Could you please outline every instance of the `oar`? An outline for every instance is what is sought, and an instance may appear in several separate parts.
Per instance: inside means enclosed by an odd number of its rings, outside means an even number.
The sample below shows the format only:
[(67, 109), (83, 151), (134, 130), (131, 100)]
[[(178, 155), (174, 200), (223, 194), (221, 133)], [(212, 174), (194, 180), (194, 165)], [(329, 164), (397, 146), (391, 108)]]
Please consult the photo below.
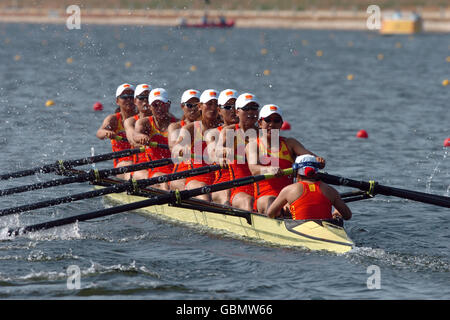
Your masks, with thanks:
[(97, 190), (80, 193), (54, 199), (42, 201), (34, 203), (0, 210), (0, 217), (27, 211), (53, 206), (64, 203), (67, 203), (96, 197), (108, 194), (123, 192), (127, 191), (131, 193), (139, 188), (144, 188), (148, 186), (165, 182), (208, 173), (211, 172), (216, 171), (222, 168), (220, 165), (212, 165), (184, 171), (148, 179), (138, 180), (132, 180), (125, 182), (116, 184), (109, 187)]
[(347, 186), (357, 188), (364, 191), (367, 191), (369, 195), (373, 196), (377, 194), (381, 194), (387, 196), (393, 196), (440, 206), (450, 208), (450, 197), (436, 195), (415, 191), (408, 190), (392, 187), (381, 185), (373, 181), (368, 182), (364, 181), (359, 181), (323, 173), (318, 173), (319, 179), (329, 184)]
[(112, 159), (124, 157), (143, 152), (145, 152), (145, 147), (140, 148), (123, 150), (123, 151), (108, 153), (84, 158), (73, 160), (59, 160), (52, 164), (43, 165), (43, 166), (34, 168), (0, 175), (0, 180), (6, 180), (6, 179), (22, 177), (32, 175), (38, 173), (48, 173), (58, 171), (63, 171), (72, 167), (95, 163)]
[(172, 159), (168, 158), (147, 162), (141, 163), (133, 165), (115, 168), (114, 169), (94, 170), (86, 171), (81, 174), (64, 178), (52, 180), (44, 182), (28, 185), (10, 188), (8, 189), (0, 190), (0, 196), (8, 195), (34, 190), (47, 188), (60, 185), (64, 185), (74, 183), (78, 183), (97, 180), (103, 178), (114, 175), (121, 174), (129, 172), (138, 171), (144, 169), (159, 167), (173, 163)]
[[(106, 209), (97, 210), (87, 213), (51, 221), (28, 226), (21, 228), (8, 229), (8, 236), (17, 235), (29, 232), (44, 230), (77, 222), (78, 221), (85, 221), (124, 212), (151, 206), (164, 204), (172, 202), (179, 203), (183, 200), (203, 194), (210, 193), (249, 184), (268, 179), (274, 178), (275, 174), (265, 174), (263, 175), (251, 176), (212, 185), (208, 185), (203, 187), (189, 190), (179, 191), (174, 191), (161, 195), (157, 195), (145, 200)], [(286, 175), (292, 174), (293, 170), (291, 168), (283, 170), (283, 174)]]
[[(152, 147), (157, 147), (163, 149), (169, 149), (169, 146), (167, 144), (163, 144), (154, 142), (150, 142), (145, 146)], [(114, 139), (115, 140), (119, 141), (128, 142), (128, 139), (124, 137), (120, 136), (115, 136)]]

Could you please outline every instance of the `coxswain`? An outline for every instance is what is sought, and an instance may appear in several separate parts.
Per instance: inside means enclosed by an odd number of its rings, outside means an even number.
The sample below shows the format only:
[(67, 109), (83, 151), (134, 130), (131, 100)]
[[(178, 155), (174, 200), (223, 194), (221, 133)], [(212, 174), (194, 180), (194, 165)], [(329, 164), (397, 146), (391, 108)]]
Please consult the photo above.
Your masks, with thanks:
[[(135, 126), (137, 120), (147, 117), (151, 116), (152, 114), (150, 107), (148, 103), (148, 98), (151, 88), (151, 86), (147, 84), (140, 84), (136, 86), (134, 94), (134, 103), (137, 108), (138, 113), (132, 117), (130, 117), (124, 121), (124, 126), (126, 133), (127, 138), (133, 148), (139, 145), (133, 141)], [(133, 156), (133, 163), (136, 164), (140, 163), (147, 162), (147, 157), (145, 153), (141, 152)], [(132, 173), (133, 179), (146, 179), (148, 176), (148, 170), (144, 169)]]
[[(136, 121), (133, 141), (139, 145), (137, 146), (149, 146), (150, 142), (154, 142), (168, 146), (168, 125), (179, 120), (169, 115), (170, 102), (167, 91), (162, 88), (156, 88), (151, 90), (148, 97), (148, 102), (153, 116), (143, 118)], [(171, 158), (170, 150), (166, 148), (151, 146), (146, 151), (147, 161), (152, 161), (167, 158)], [(172, 173), (173, 169), (173, 164), (169, 164), (164, 166), (148, 169), (148, 178), (160, 176)], [(169, 190), (168, 183), (164, 183), (154, 186), (160, 189)]]
[[(294, 175), (296, 176), (297, 182), (284, 187), (268, 209), (267, 215), (272, 218), (283, 216), (283, 208), (289, 207), (290, 216), (295, 220), (316, 219), (340, 219), (349, 220), (352, 216), (352, 212), (342, 199), (336, 189), (317, 179), (317, 173), (322, 164), (317, 161), (317, 156), (306, 154), (296, 158), (293, 167)], [(332, 207), (336, 209), (332, 212)]]
[[(235, 105), (238, 94), (236, 90), (232, 89), (226, 89), (221, 91), (218, 98), (219, 114), (222, 124), (218, 127), (212, 132), (212, 136), (217, 138), (215, 142), (219, 140), (220, 134), (223, 128), (231, 126), (239, 122), (239, 118), (237, 117)], [(230, 201), (231, 189), (226, 189), (221, 191), (215, 192), (212, 194), (212, 198), (213, 202), (214, 202), (226, 205), (231, 205)], [(215, 171), (215, 179), (214, 184), (230, 181), (230, 167), (225, 168), (217, 171)]]
[[(218, 127), (220, 124), (218, 120), (218, 92), (213, 89), (209, 89), (202, 92), (199, 103), (199, 108), (202, 115), (201, 120), (190, 123), (186, 125), (181, 129), (179, 137), (176, 144), (182, 151), (183, 156), (185, 160), (190, 159), (189, 169), (192, 169), (201, 167), (211, 165), (213, 157), (210, 154), (213, 150), (208, 148), (207, 138), (205, 136), (207, 131)], [(186, 182), (185, 189), (193, 189), (213, 184), (215, 177), (215, 173), (212, 172), (204, 174), (186, 178)], [(211, 202), (211, 196), (208, 192), (197, 197), (199, 199)]]
[[(224, 161), (228, 163), (228, 167), (231, 180), (247, 177), (251, 175), (246, 155), (246, 147), (249, 141), (256, 139), (258, 129), (256, 125), (259, 107), (259, 103), (255, 95), (251, 93), (242, 93), (236, 100), (235, 107), (239, 122), (225, 127), (222, 129), (219, 142), (223, 149), (216, 147), (216, 154), (217, 158), (223, 157)], [(230, 204), (235, 207), (252, 212), (254, 205), (254, 186), (251, 184), (230, 189)]]
[(260, 128), (257, 139), (252, 141), (247, 147), (246, 153), (249, 160), (249, 168), (253, 176), (268, 173), (276, 174), (276, 178), (261, 181), (254, 184), (256, 208), (259, 213), (265, 213), (270, 205), (275, 199), (283, 188), (292, 183), (292, 176), (281, 175), (283, 169), (291, 168), (296, 157), (305, 154), (310, 154), (315, 155), (322, 169), (325, 165), (325, 160), (308, 150), (297, 140), (293, 138), (286, 138), (279, 135), (283, 120), (280, 106), (269, 104), (262, 107), (259, 116), (258, 123)]
[[(128, 149), (131, 149), (131, 144), (126, 139), (126, 133), (124, 127), (124, 121), (127, 119), (136, 115), (136, 108), (133, 101), (134, 95), (134, 88), (131, 84), (125, 83), (116, 88), (116, 103), (119, 107), (119, 111), (113, 114), (108, 115), (104, 120), (101, 126), (96, 133), (97, 138), (102, 139), (108, 138), (111, 139), (112, 151), (116, 152)], [(114, 168), (128, 166), (133, 164), (133, 156), (121, 157), (123, 158), (114, 159)], [(130, 173), (117, 175), (117, 177), (128, 180), (130, 177)], [(117, 137), (120, 137), (124, 140), (118, 140)]]
[[(179, 137), (181, 128), (190, 123), (201, 120), (201, 112), (198, 106), (200, 96), (200, 92), (194, 89), (190, 89), (184, 91), (181, 98), (181, 102), (180, 106), (182, 110), (183, 114), (182, 118), (180, 121), (170, 124), (168, 128), (168, 143), (171, 151), (173, 151), (173, 148), (177, 141)], [(189, 170), (189, 165), (190, 161), (177, 161), (178, 155), (172, 152), (172, 157), (175, 161), (173, 173), (177, 172)], [(170, 189), (175, 190), (184, 190), (185, 186), (185, 179), (177, 179), (179, 180), (174, 180), (169, 183)]]

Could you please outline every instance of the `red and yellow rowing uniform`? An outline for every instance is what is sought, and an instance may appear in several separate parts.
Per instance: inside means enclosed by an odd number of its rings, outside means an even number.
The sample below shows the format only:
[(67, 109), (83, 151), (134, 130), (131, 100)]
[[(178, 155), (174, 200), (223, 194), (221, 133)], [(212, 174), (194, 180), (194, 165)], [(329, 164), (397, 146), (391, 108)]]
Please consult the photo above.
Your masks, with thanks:
[[(133, 155), (133, 160), (134, 164), (137, 164), (149, 161), (147, 159), (147, 157), (146, 152), (143, 152)], [(139, 115), (134, 115), (134, 118), (137, 122), (139, 119)], [(149, 147), (145, 147), (146, 150)]]
[[(230, 168), (225, 168), (223, 169), (222, 169), (215, 171), (215, 177), (214, 184), (230, 181)], [(217, 128), (220, 134), (224, 126), (223, 125), (218, 127)]]
[[(273, 154), (271, 148), (267, 149), (267, 148), (258, 137), (257, 141), (259, 154), (261, 158), (262, 165), (266, 165), (268, 166), (278, 160), (278, 166), (282, 169), (287, 169), (292, 167), (294, 160), (290, 152), (284, 137), (280, 137), (279, 146), (279, 151)], [(290, 184), (292, 184), (292, 176), (282, 176), (284, 177), (275, 178), (261, 181), (255, 184), (255, 200), (263, 196), (278, 196), (279, 192), (285, 187)]]
[[(244, 140), (238, 135), (236, 142), (235, 148), (234, 153), (235, 151), (235, 157), (234, 162), (230, 163), (229, 168), (230, 180), (233, 180), (250, 176), (252, 175), (249, 169), (248, 164), (246, 158), (244, 163), (240, 163), (244, 161), (236, 156), (241, 155), (245, 155), (245, 149), (246, 145)], [(241, 186), (231, 189), (230, 202), (232, 204), (233, 199), (238, 193), (243, 192), (253, 197), (254, 195), (254, 186), (251, 184), (247, 185)], [(235, 131), (239, 130), (239, 124), (235, 124)]]
[[(126, 133), (123, 125), (123, 121), (122, 116), (120, 112), (116, 113), (115, 112), (115, 116), (117, 121), (117, 129), (114, 131), (116, 135), (121, 137), (125, 139), (125, 140), (118, 141), (118, 140), (111, 139), (112, 151), (115, 152), (131, 149), (131, 145), (130, 144), (126, 139)], [(133, 161), (133, 157), (132, 155), (130, 156), (124, 157), (116, 159), (113, 159), (114, 167), (117, 167), (118, 163), (124, 161)]]
[[(173, 173), (189, 170), (189, 163), (184, 162), (186, 161), (182, 161), (178, 163), (175, 163), (174, 165), (172, 174)], [(180, 123), (181, 128), (185, 126), (187, 123), (183, 120), (181, 120)]]
[[(205, 160), (203, 156), (207, 148), (207, 144), (203, 136), (201, 125), (201, 121), (195, 121), (194, 124), (194, 141), (191, 146), (191, 161), (188, 165), (188, 169), (193, 169), (202, 167), (210, 165)], [(210, 185), (214, 183), (215, 177), (215, 172), (210, 172), (205, 174), (204, 174), (186, 178), (185, 185), (186, 185), (191, 181), (195, 180)], [(201, 154), (197, 154), (196, 151), (200, 151), (201, 148)]]
[(313, 182), (309, 182), (299, 181), (303, 186), (303, 194), (296, 200), (290, 205), (290, 211), (294, 220), (317, 219), (332, 219), (332, 206), (331, 202), (322, 192), (320, 187), (321, 181)]
[[(150, 128), (149, 136), (150, 138), (150, 142), (154, 142), (160, 144), (168, 145), (168, 131), (160, 131), (157, 127), (155, 122), (153, 116), (148, 117)], [(151, 161), (163, 159), (167, 158), (171, 158), (171, 152), (169, 149), (165, 149), (157, 147), (150, 147), (146, 149), (146, 161)], [(173, 163), (168, 165), (154, 168), (149, 170), (149, 178), (153, 177), (153, 174), (157, 172), (161, 172), (165, 174), (169, 174), (173, 172)], [(176, 118), (171, 118), (170, 122), (176, 122)]]

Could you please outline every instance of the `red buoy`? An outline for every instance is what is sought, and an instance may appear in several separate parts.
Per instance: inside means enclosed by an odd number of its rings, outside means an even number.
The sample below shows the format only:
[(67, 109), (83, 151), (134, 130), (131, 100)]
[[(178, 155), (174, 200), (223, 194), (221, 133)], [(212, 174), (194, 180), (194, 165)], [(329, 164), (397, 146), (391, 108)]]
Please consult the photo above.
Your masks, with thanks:
[(95, 104), (94, 102), (93, 109), (95, 111), (101, 111), (103, 110), (103, 106), (100, 102), (96, 102)]
[(443, 146), (446, 147), (450, 147), (450, 138), (446, 138), (448, 139), (445, 139)]
[(364, 139), (368, 138), (368, 134), (365, 130), (361, 130), (357, 133), (356, 137), (360, 138), (364, 138)]
[(291, 126), (289, 122), (285, 121), (284, 121), (282, 125), (281, 130), (286, 130), (284, 131), (288, 130), (291, 130)]

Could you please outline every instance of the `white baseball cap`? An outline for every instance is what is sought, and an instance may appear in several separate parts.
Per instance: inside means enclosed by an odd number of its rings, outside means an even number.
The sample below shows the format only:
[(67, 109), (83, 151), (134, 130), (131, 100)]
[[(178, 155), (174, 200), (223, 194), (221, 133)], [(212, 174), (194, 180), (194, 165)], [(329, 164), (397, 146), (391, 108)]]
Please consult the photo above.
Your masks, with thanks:
[(150, 85), (146, 84), (139, 84), (138, 86), (137, 84), (134, 95), (135, 98), (141, 94), (142, 92), (147, 91), (151, 91), (152, 89)]
[(314, 156), (310, 154), (306, 154), (298, 156), (297, 156), (293, 165), (294, 172), (295, 171), (297, 171), (297, 174), (305, 176), (309, 176), (314, 173), (316, 173), (319, 169), (320, 165), (315, 156)]
[(218, 91), (213, 89), (209, 89), (204, 91), (203, 92), (200, 97), (200, 103), (206, 103), (210, 101), (211, 100), (216, 99), (217, 101), (218, 97)]
[(265, 118), (268, 117), (273, 114), (277, 114), (281, 116), (279, 117), (282, 117), (282, 113), (280, 108), (276, 105), (270, 104), (263, 106), (259, 113), (259, 119)]
[(248, 104), (254, 102), (258, 104), (259, 105), (258, 101), (255, 95), (250, 93), (244, 93), (238, 96), (240, 97), (237, 98), (235, 106), (236, 106), (236, 109), (239, 109), (244, 107)]
[(193, 89), (189, 89), (183, 92), (181, 99), (181, 103), (185, 103), (186, 102), (192, 98), (199, 98), (200, 100), (200, 92), (197, 90)]
[(168, 96), (168, 94), (166, 90), (162, 88), (156, 88), (152, 90), (151, 91), (148, 98), (149, 105), (151, 105), (153, 102), (158, 100), (163, 102), (166, 103), (169, 101)]
[(133, 90), (134, 92), (134, 86), (130, 84), (126, 83), (122, 84), (117, 88), (116, 93), (116, 98), (122, 94), (124, 92), (122, 91), (129, 90)]
[(224, 105), (228, 100), (233, 98), (237, 99), (238, 97), (237, 91), (232, 89), (228, 89), (221, 91), (219, 95), (218, 102), (219, 105)]

